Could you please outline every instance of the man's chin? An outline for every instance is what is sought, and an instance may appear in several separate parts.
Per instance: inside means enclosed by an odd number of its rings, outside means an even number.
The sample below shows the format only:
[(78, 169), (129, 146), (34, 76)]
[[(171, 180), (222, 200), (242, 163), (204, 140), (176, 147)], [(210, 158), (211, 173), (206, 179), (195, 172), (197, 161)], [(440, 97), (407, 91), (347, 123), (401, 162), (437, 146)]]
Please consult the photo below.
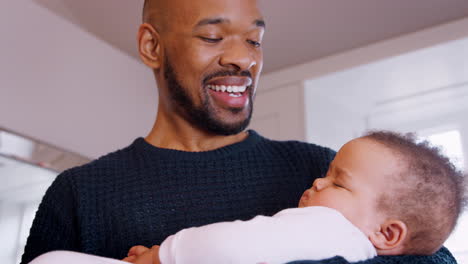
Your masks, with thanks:
[(250, 118), (245, 118), (241, 120), (234, 122), (225, 122), (226, 119), (218, 120), (210, 122), (209, 126), (207, 128), (209, 131), (215, 134), (228, 136), (231, 135), (235, 135), (239, 133), (244, 131), (248, 126), (250, 122)]

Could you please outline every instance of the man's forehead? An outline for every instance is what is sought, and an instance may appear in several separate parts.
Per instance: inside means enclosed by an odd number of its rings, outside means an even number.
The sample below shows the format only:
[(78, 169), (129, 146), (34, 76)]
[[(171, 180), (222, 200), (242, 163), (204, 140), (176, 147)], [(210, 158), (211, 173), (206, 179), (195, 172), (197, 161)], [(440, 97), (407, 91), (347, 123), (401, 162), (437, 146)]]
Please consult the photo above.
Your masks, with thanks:
[[(203, 18), (198, 21), (195, 26), (195, 28), (204, 26), (209, 25), (210, 25), (231, 24), (231, 20), (229, 18), (219, 17), (213, 17), (209, 18)], [(265, 23), (263, 19), (264, 18), (259, 18), (252, 20), (252, 26), (263, 28), (265, 28)]]
[(194, 26), (215, 19), (223, 19), (223, 22), (240, 20), (244, 22), (252, 23), (259, 26), (264, 26), (264, 22), (257, 4), (257, 0), (170, 0), (146, 0), (144, 14), (148, 17), (150, 13), (152, 17), (164, 18), (168, 24), (184, 24), (188, 26)]

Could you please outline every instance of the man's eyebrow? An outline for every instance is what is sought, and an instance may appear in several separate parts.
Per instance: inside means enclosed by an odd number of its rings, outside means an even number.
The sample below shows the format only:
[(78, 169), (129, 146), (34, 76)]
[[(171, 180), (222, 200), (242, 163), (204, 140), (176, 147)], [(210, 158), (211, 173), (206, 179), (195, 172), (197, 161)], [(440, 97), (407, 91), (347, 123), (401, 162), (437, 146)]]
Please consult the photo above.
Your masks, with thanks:
[(200, 20), (195, 26), (195, 28), (206, 25), (213, 25), (225, 23), (229, 23), (231, 22), (227, 19), (218, 17), (216, 18), (208, 18)]
[[(215, 18), (208, 18), (200, 20), (195, 26), (195, 28), (207, 25), (215, 25), (225, 23), (230, 23), (230, 20), (225, 18), (217, 17)], [(266, 26), (265, 21), (262, 19), (255, 19), (253, 23), (255, 26), (265, 28)]]

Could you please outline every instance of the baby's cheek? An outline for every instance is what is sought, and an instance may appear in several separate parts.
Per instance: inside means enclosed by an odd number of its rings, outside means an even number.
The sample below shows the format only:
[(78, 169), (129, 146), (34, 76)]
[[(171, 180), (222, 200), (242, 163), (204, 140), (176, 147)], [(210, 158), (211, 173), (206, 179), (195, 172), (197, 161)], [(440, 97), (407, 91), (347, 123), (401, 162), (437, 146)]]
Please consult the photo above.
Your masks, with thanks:
[(327, 195), (326, 195), (315, 193), (316, 194), (311, 196), (304, 202), (308, 205), (305, 206), (321, 206), (334, 208), (333, 202), (332, 198)]
[(313, 203), (317, 206), (322, 206), (334, 209), (342, 213), (345, 209), (346, 211), (347, 204), (345, 200), (340, 195), (335, 192), (330, 192), (328, 193), (324, 193), (318, 197), (314, 197), (314, 199)]

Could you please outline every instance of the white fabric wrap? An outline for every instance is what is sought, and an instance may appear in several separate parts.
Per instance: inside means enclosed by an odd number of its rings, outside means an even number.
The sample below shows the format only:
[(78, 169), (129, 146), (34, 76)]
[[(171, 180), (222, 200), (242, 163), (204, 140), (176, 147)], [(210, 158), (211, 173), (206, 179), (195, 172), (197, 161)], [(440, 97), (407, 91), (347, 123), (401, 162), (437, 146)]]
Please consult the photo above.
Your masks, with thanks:
[(316, 206), (317, 207), (295, 208), (283, 210), (271, 217), (259, 216), (247, 221), (221, 222), (199, 227), (185, 229), (167, 238), (161, 245), (159, 255), (162, 264), (188, 264), (199, 263), (210, 264), (231, 263), (235, 264), (266, 263), (270, 264), (283, 263), (296, 260), (317, 260), (330, 258), (338, 255), (343, 257), (350, 262), (354, 262), (371, 258), (376, 256), (376, 250), (363, 232), (346, 219), (342, 214), (333, 209)]

